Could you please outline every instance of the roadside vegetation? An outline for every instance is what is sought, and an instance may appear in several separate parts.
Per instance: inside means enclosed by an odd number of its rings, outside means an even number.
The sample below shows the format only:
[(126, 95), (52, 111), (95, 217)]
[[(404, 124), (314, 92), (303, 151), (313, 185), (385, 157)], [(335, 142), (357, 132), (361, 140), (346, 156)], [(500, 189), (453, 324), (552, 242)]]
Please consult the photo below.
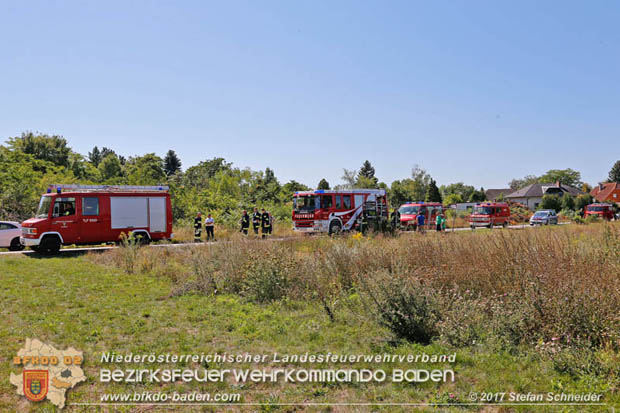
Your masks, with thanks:
[(323, 321), (338, 325), (360, 319), (370, 320), (381, 330), (380, 339), (397, 347), (403, 345), (434, 345), (469, 353), (499, 354), (530, 359), (550, 368), (549, 374), (564, 383), (605, 393), (607, 399), (618, 400), (620, 352), (620, 289), (620, 226), (614, 222), (588, 226), (545, 228), (528, 231), (488, 231), (418, 235), (393, 238), (354, 236), (336, 239), (321, 237), (280, 242), (240, 239), (233, 242), (187, 249), (141, 249), (136, 256), (131, 255), (132, 269), (127, 269), (127, 249), (89, 255), (91, 262), (133, 273), (145, 274), (170, 281), (170, 290), (161, 293), (169, 300), (198, 295), (211, 298), (228, 297), (258, 306), (302, 302), (321, 314)]
[[(231, 241), (183, 248), (139, 248), (127, 241), (122, 248), (95, 254), (49, 258), (22, 256), (0, 257), (2, 314), (0, 364), (4, 371), (11, 371), (10, 358), (28, 336), (61, 346), (73, 346), (85, 352), (88, 381), (70, 391), (68, 402), (93, 401), (102, 393), (113, 391), (240, 391), (243, 401), (264, 403), (263, 411), (287, 411), (274, 402), (389, 402), (467, 403), (470, 391), (601, 392), (605, 401), (617, 406), (620, 401), (618, 368), (620, 357), (619, 318), (620, 228), (616, 222), (585, 226), (546, 227), (529, 230), (412, 234), (396, 238), (350, 236), (338, 238), (314, 237), (278, 242), (232, 237)], [(456, 363), (437, 366), (456, 370), (456, 382), (411, 384), (387, 383), (325, 385), (319, 384), (252, 384), (243, 386), (186, 384), (121, 386), (99, 384), (96, 375), (102, 366), (97, 357), (104, 351), (169, 353), (174, 349), (185, 353), (210, 351), (267, 353), (295, 353), (332, 351), (337, 353), (444, 354), (458, 353)], [(48, 404), (30, 405), (16, 395), (7, 380), (0, 382), (0, 409), (42, 411)], [(357, 366), (390, 370), (413, 365), (381, 364)], [(580, 406), (565, 411), (588, 411)], [(80, 411), (70, 405), (66, 411)]]

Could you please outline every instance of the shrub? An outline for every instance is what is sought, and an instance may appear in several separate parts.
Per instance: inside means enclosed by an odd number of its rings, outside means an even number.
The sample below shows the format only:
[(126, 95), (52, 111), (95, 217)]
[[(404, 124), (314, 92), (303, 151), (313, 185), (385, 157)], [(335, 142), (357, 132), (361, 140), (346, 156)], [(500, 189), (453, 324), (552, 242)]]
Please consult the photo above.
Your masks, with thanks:
[(404, 339), (414, 343), (429, 344), (434, 337), (439, 336), (438, 323), (440, 319), (440, 313), (437, 298), (433, 289), (429, 288), (417, 279), (398, 279), (386, 273), (382, 272), (370, 276), (365, 281), (361, 281), (362, 288), (369, 300), (373, 304), (380, 323), (386, 327), (399, 339)]

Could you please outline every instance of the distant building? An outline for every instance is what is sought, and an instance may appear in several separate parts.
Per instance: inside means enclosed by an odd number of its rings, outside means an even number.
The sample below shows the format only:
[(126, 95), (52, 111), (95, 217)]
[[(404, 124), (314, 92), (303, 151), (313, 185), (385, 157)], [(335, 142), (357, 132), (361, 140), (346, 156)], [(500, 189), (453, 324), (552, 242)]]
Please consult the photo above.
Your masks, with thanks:
[(485, 191), (486, 199), (489, 201), (496, 201), (501, 198), (506, 198), (506, 196), (513, 192), (514, 192), (514, 190), (510, 188), (504, 188), (502, 189), (488, 189)]
[(562, 196), (566, 194), (577, 196), (585, 193), (580, 190), (569, 186), (563, 185), (559, 182), (553, 183), (535, 183), (515, 191), (505, 196), (506, 200), (523, 204), (530, 210), (534, 210), (541, 204), (543, 195), (554, 195), (556, 194)]
[(620, 183), (612, 182), (610, 183), (601, 183), (593, 188), (590, 193), (597, 201), (602, 202), (615, 203), (620, 206)]

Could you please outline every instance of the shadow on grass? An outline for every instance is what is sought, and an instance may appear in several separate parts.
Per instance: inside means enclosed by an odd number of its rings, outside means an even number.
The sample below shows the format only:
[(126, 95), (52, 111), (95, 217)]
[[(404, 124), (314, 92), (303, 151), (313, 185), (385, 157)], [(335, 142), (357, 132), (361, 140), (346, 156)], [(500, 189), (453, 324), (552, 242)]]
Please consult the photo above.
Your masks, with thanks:
[(64, 251), (61, 249), (58, 253), (54, 254), (44, 254), (39, 252), (31, 251), (24, 251), (24, 255), (32, 259), (39, 259), (62, 258), (73, 258), (78, 257), (90, 252), (97, 253), (102, 253), (109, 250), (107, 249), (96, 250), (91, 249), (77, 250), (73, 249), (69, 251)]

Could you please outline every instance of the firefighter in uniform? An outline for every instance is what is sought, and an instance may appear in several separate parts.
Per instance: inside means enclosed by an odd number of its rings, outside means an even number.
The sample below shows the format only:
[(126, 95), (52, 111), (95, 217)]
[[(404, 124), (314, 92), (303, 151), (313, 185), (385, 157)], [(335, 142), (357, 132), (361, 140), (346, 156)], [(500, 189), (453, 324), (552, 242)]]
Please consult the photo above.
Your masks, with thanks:
[(261, 226), (262, 216), (260, 212), (258, 210), (255, 206), (254, 211), (252, 217), (252, 224), (255, 235), (258, 235), (258, 231), (260, 226)]
[(399, 209), (394, 209), (391, 216), (392, 224), (392, 226), (394, 230), (398, 229), (398, 227), (400, 223), (400, 214), (398, 210)]
[(201, 242), (202, 224), (202, 219), (201, 217), (202, 215), (199, 211), (198, 213), (194, 220), (194, 242)]
[(261, 217), (261, 226), (262, 238), (263, 238), (267, 237), (265, 236), (271, 233), (271, 218), (269, 213), (265, 211), (264, 207), (262, 210)]
[(250, 224), (250, 218), (246, 210), (243, 210), (242, 216), (240, 220), (241, 227), (240, 232), (241, 232), (245, 235), (248, 235), (248, 231)]

